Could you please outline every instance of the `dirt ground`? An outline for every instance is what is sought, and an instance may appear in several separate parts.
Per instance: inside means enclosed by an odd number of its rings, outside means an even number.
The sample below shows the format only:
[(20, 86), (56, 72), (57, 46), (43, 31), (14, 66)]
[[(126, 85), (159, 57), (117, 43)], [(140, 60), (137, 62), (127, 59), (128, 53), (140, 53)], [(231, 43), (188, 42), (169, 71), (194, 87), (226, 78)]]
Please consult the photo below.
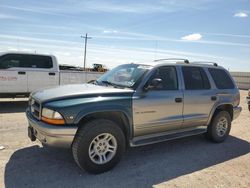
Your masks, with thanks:
[(9, 100), (4, 99), (0, 100), (0, 144), (6, 148), (0, 151), (0, 187), (12, 188), (31, 187), (117, 187), (153, 187), (157, 188), (170, 187), (214, 187), (218, 188), (223, 187), (250, 187), (250, 147), (249, 143), (250, 139), (250, 113), (247, 109), (246, 100), (247, 91), (241, 91), (241, 104), (243, 110), (239, 118), (233, 122), (230, 136), (226, 142), (219, 144), (212, 143), (206, 140), (202, 135), (136, 148), (130, 148), (124, 155), (123, 159), (112, 171), (99, 175), (91, 175), (79, 169), (74, 162), (70, 150), (65, 150), (49, 148), (43, 148), (38, 141), (33, 143), (27, 138), (27, 121), (24, 113), (27, 106), (27, 99)]

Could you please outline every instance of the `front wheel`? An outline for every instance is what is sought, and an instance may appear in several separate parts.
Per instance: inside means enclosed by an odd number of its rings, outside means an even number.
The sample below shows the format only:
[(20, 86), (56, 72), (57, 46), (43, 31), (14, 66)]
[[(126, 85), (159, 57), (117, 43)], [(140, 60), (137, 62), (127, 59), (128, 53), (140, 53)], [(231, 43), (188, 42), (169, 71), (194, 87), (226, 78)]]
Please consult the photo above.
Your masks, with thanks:
[(207, 134), (208, 138), (214, 142), (215, 142), (219, 143), (224, 141), (228, 136), (231, 128), (231, 118), (228, 112), (226, 111), (220, 111), (213, 117), (212, 121), (208, 127)]
[(79, 130), (76, 136), (72, 146), (72, 150), (74, 158), (79, 167), (91, 173), (97, 174), (102, 173), (111, 169), (120, 161), (122, 154), (125, 149), (125, 137), (122, 131), (118, 125), (112, 121), (104, 119), (100, 119), (98, 120), (94, 120), (87, 123), (84, 127)]

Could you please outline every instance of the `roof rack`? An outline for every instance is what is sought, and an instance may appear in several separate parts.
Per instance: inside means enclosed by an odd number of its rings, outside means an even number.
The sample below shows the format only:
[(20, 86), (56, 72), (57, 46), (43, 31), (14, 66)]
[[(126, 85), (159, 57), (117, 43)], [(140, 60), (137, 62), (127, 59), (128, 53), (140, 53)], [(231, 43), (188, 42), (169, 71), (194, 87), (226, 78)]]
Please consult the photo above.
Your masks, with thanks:
[(196, 61), (190, 63), (199, 64), (212, 64), (213, 66), (217, 66), (219, 65), (215, 62), (199, 61), (194, 62)]
[(219, 65), (215, 62), (203, 61), (197, 61), (191, 62), (187, 59), (179, 58), (168, 58), (164, 59), (158, 59), (153, 61), (156, 62), (161, 61), (176, 60), (180, 60), (187, 64), (193, 63), (196, 64), (212, 64), (213, 66), (217, 66)]
[(182, 60), (183, 62), (188, 64), (189, 62), (189, 60), (181, 58), (168, 58), (164, 59), (158, 59), (153, 61), (156, 62), (163, 61), (174, 60)]

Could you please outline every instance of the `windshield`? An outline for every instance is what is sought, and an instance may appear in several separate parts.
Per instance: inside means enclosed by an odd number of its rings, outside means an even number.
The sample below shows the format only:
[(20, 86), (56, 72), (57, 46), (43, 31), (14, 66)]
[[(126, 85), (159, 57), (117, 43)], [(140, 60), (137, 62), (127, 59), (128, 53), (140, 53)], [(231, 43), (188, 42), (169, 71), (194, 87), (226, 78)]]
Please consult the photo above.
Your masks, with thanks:
[(102, 76), (96, 81), (96, 84), (101, 85), (110, 85), (116, 87), (124, 87), (133, 88), (135, 85), (139, 80), (148, 70), (152, 68), (152, 67), (147, 65), (131, 64), (124, 64), (126, 65), (121, 65), (113, 69)]

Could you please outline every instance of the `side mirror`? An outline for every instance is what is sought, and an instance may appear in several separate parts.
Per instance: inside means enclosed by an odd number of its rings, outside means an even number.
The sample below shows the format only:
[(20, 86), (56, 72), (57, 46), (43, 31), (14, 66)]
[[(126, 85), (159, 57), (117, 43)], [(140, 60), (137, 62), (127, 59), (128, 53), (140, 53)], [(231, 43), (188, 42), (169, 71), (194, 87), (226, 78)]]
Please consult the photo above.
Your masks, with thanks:
[(162, 81), (163, 80), (159, 78), (155, 78), (152, 80), (151, 81), (145, 88), (144, 86), (144, 91), (147, 91), (152, 89), (156, 89), (161, 85)]

